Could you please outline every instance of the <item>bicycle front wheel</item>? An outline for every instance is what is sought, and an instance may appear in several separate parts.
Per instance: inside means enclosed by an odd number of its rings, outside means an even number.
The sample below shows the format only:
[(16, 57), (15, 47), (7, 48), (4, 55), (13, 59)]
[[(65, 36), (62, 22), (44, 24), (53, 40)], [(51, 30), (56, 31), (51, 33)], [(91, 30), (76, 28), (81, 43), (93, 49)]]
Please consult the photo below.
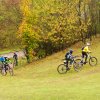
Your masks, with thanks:
[(58, 73), (63, 74), (65, 74), (67, 71), (67, 69), (66, 65), (62, 64), (60, 64), (57, 69)]
[(84, 66), (83, 65), (82, 60), (81, 59), (77, 59), (76, 58), (75, 63), (79, 64), (80, 67)]
[(13, 76), (14, 75), (13, 70), (11, 67), (9, 70), (10, 75)]
[(83, 66), (81, 62), (81, 59), (76, 59), (73, 66), (75, 71), (77, 71), (78, 72), (82, 70), (82, 66)]
[(91, 57), (89, 60), (90, 67), (91, 66), (96, 66), (97, 64), (97, 58), (95, 57)]
[(9, 72), (12, 77), (14, 75), (13, 70), (13, 65), (11, 64), (9, 64), (8, 67)]

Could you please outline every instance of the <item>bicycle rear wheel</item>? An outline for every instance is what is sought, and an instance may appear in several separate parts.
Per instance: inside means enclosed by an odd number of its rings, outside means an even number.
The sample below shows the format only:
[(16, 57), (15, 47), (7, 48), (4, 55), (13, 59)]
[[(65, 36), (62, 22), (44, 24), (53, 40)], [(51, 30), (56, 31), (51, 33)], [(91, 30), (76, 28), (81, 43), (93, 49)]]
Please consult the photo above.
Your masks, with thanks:
[(67, 72), (67, 68), (65, 64), (60, 64), (57, 69), (58, 73), (63, 74), (65, 74)]
[(92, 66), (96, 66), (97, 64), (97, 58), (95, 57), (91, 57), (89, 60), (89, 65)]
[(5, 68), (2, 68), (1, 71), (1, 73), (4, 77), (7, 73), (6, 71)]
[(82, 59), (76, 59), (74, 63), (74, 67), (73, 65), (75, 71), (79, 72), (80, 71), (82, 70), (83, 63), (82, 65), (81, 60)]

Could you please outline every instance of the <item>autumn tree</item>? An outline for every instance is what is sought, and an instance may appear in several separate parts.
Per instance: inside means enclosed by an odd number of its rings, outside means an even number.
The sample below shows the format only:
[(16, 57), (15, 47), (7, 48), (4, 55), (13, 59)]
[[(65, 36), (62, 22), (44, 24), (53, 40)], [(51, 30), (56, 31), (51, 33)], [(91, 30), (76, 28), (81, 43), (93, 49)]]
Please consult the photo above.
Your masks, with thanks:
[(15, 46), (18, 46), (20, 40), (16, 38), (18, 36), (16, 35), (19, 25), (19, 24), (21, 21), (21, 15), (19, 7), (19, 3), (13, 3), (15, 2), (11, 3), (11, 0), (0, 0), (0, 48), (4, 48), (8, 47), (7, 48)]
[[(82, 40), (84, 43), (87, 36), (91, 30), (90, 28), (93, 24), (92, 20), (93, 21), (91, 10), (92, 8), (90, 7), (92, 2), (91, 0), (35, 0), (22, 0), (20, 8), (22, 12), (23, 16), (22, 22), (20, 25), (18, 33), (19, 37), (23, 40), (22, 43), (25, 49), (27, 46), (28, 54), (31, 58), (36, 55), (40, 58), (51, 54), (58, 51), (65, 49), (68, 46), (76, 42)], [(93, 15), (95, 14), (94, 12)]]

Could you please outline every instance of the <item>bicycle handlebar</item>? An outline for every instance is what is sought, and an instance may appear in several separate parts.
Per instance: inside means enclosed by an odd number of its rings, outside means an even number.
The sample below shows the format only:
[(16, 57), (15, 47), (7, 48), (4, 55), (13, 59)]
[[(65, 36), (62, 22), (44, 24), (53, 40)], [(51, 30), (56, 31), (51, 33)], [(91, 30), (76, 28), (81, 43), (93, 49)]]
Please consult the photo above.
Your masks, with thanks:
[[(73, 56), (72, 59), (73, 59), (81, 56)], [(65, 59), (67, 58), (63, 59), (61, 60), (67, 60)]]

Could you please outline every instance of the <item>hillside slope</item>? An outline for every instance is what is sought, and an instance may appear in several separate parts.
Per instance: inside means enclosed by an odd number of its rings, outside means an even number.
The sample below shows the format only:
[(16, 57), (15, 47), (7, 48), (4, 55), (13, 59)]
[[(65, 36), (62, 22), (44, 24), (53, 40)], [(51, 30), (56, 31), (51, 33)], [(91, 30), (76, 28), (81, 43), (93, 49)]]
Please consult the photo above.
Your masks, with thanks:
[[(63, 58), (66, 51), (66, 50), (53, 55), (41, 60), (35, 62), (29, 65), (27, 65), (24, 67), (15, 70), (15, 75), (14, 77), (8, 76), (10, 75), (5, 76), (1, 76), (0, 74), (0, 100), (99, 100), (100, 98), (100, 63), (98, 62), (98, 65), (94, 67), (92, 67), (88, 65), (84, 66), (83, 70), (82, 71), (78, 73), (73, 70), (74, 69), (70, 70), (67, 74), (62, 75), (58, 74), (57, 70), (56, 70), (58, 65), (62, 63), (62, 61), (61, 59)], [(100, 38), (93, 40), (96, 41), (92, 43), (91, 49), (93, 53), (91, 54), (98, 58), (98, 61), (100, 60)], [(75, 52), (74, 55), (80, 54), (80, 44), (76, 44), (70, 48), (73, 48)]]

